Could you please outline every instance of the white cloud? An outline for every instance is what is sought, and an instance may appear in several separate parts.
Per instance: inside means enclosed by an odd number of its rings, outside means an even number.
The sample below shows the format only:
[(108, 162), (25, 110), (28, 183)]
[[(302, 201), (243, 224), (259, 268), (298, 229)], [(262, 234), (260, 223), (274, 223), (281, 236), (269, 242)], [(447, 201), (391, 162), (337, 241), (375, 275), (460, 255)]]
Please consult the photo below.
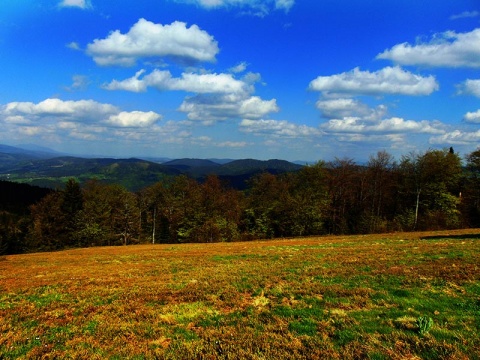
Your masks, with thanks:
[(124, 90), (136, 92), (145, 92), (150, 86), (162, 91), (182, 91), (195, 93), (195, 96), (187, 97), (179, 107), (179, 111), (186, 113), (189, 120), (201, 121), (206, 124), (211, 124), (217, 121), (238, 118), (258, 119), (279, 110), (275, 99), (267, 101), (250, 94), (254, 92), (254, 83), (260, 79), (260, 75), (249, 73), (241, 80), (236, 80), (232, 74), (207, 74), (185, 73), (175, 79), (169, 71), (155, 69), (152, 73), (143, 76), (146, 71), (140, 70), (131, 78), (121, 81), (115, 80), (103, 87), (109, 90)]
[(260, 16), (264, 16), (268, 14), (272, 9), (279, 10), (283, 10), (287, 12), (295, 5), (295, 0), (177, 0), (177, 1), (197, 4), (197, 5), (208, 9), (223, 8), (238, 8), (250, 10), (249, 14)]
[(136, 73), (134, 77), (121, 81), (114, 80), (109, 84), (105, 85), (104, 88), (110, 90), (124, 90), (136, 92), (142, 92), (146, 91), (148, 87), (153, 87), (159, 90), (171, 90), (184, 91), (198, 93), (242, 93), (251, 91), (248, 84), (235, 79), (231, 74), (205, 74), (183, 73), (180, 78), (174, 78), (169, 71), (156, 70), (140, 79), (140, 78), (146, 71), (141, 70)]
[(78, 91), (85, 90), (88, 86), (90, 82), (87, 76), (81, 75), (74, 75), (72, 78), (73, 81), (72, 85), (66, 87), (64, 88), (68, 91)]
[(29, 136), (35, 136), (40, 134), (46, 130), (42, 128), (37, 126), (30, 126), (28, 127), (20, 127), (18, 128), (18, 132), (24, 135)]
[(213, 95), (208, 94), (204, 95), (199, 95), (192, 97), (186, 98), (178, 110), (187, 114), (188, 119), (196, 121), (201, 121), (207, 124), (211, 124), (216, 121), (222, 121), (230, 119), (242, 118), (253, 119), (259, 119), (271, 113), (280, 111), (274, 99), (266, 101), (256, 96), (248, 96), (235, 94), (219, 95)]
[(335, 99), (320, 99), (316, 104), (317, 108), (321, 111), (323, 117), (332, 119), (335, 118), (341, 118), (357, 116), (366, 119), (374, 120), (380, 118), (386, 114), (387, 108), (383, 105), (379, 105), (375, 110), (365, 104), (357, 100), (350, 98), (337, 98)]
[(240, 73), (245, 71), (248, 65), (246, 62), (242, 62), (231, 68), (230, 69), (231, 72), (234, 73)]
[(38, 123), (52, 125), (59, 129), (76, 129), (87, 124), (92, 124), (97, 130), (99, 126), (106, 129), (106, 125), (122, 127), (144, 127), (149, 126), (160, 120), (161, 116), (157, 113), (136, 111), (129, 112), (121, 111), (115, 106), (108, 104), (99, 103), (92, 100), (66, 101), (58, 99), (47, 99), (37, 104), (30, 102), (13, 102), (3, 106), (0, 110), (0, 119), (7, 123), (39, 124)]
[(456, 145), (477, 145), (480, 140), (480, 130), (472, 132), (466, 132), (458, 130), (452, 131), (436, 137), (432, 137), (430, 140), (430, 144), (438, 144), (445, 145), (443, 144)]
[[(121, 81), (115, 80), (111, 81), (109, 84), (105, 84), (102, 88), (109, 90), (121, 90), (135, 92), (139, 93), (140, 92), (146, 92), (148, 85), (145, 80), (139, 78), (146, 72), (143, 69), (136, 72), (136, 74), (132, 77)], [(167, 73), (169, 72), (164, 72)]]
[(125, 127), (147, 127), (152, 125), (156, 122), (161, 119), (160, 115), (154, 112), (149, 112), (133, 111), (131, 112), (120, 112), (119, 114), (111, 115), (105, 122), (112, 125), (116, 126)]
[(480, 98), (480, 79), (473, 80), (471, 79), (467, 79), (466, 81), (462, 83), (457, 85), (458, 92), (456, 92), (460, 95), (472, 95)]
[(264, 116), (270, 113), (277, 112), (279, 111), (279, 107), (277, 106), (276, 99), (266, 101), (257, 96), (252, 96), (245, 99), (239, 103), (239, 116), (244, 118), (251, 119), (256, 119)]
[(43, 118), (48, 117), (52, 117), (78, 119), (89, 119), (93, 121), (98, 120), (108, 115), (119, 112), (118, 111), (117, 107), (109, 104), (104, 104), (91, 100), (69, 101), (64, 101), (54, 98), (49, 98), (37, 104), (30, 102), (12, 102), (4, 106), (2, 110), (2, 113), (7, 116), (17, 115), (24, 116), (39, 117)]
[(480, 123), (480, 109), (475, 112), (468, 112), (464, 115), (464, 119), (466, 122), (473, 123)]
[(294, 5), (295, 4), (295, 0), (275, 0), (275, 8), (284, 10), (288, 12)]
[(247, 142), (243, 141), (238, 142), (228, 141), (224, 141), (226, 142), (221, 142), (216, 144), (217, 147), (230, 148), (243, 148), (247, 146), (248, 145)]
[(416, 75), (399, 67), (387, 67), (375, 72), (363, 71), (358, 68), (356, 68), (351, 71), (329, 76), (320, 76), (311, 82), (309, 86), (310, 90), (319, 91), (329, 94), (360, 95), (381, 95), (392, 94), (417, 96), (422, 95), (428, 95), (440, 88), (434, 76), (423, 77), (419, 75)]
[(6, 115), (4, 119), (4, 122), (8, 124), (13, 124), (24, 125), (31, 124), (31, 122), (27, 117), (20, 115), (16, 115), (10, 116)]
[(321, 136), (322, 132), (317, 128), (310, 127), (305, 125), (299, 125), (284, 120), (280, 121), (276, 120), (267, 120), (263, 119), (257, 120), (243, 119), (240, 124), (240, 131), (247, 133), (251, 133), (259, 135), (268, 135), (276, 137), (298, 138), (302, 138), (316, 136)]
[(104, 39), (97, 39), (87, 45), (87, 54), (91, 56), (98, 65), (108, 66), (112, 65), (133, 66), (140, 58), (161, 58), (166, 57), (182, 63), (211, 62), (215, 61), (215, 56), (219, 51), (217, 43), (213, 37), (195, 25), (189, 27), (183, 22), (176, 21), (169, 25), (156, 24), (142, 18), (124, 35), (118, 30), (113, 31)]
[(184, 73), (179, 77), (174, 78), (169, 71), (156, 69), (149, 74), (145, 75), (145, 70), (140, 70), (131, 78), (120, 81), (115, 80), (103, 86), (107, 90), (125, 90), (135, 92), (144, 92), (150, 87), (163, 91), (183, 91), (192, 93), (196, 96), (187, 97), (179, 107), (179, 111), (186, 113), (189, 120), (200, 121), (209, 126), (217, 121), (240, 118), (253, 119), (258, 119), (279, 110), (275, 99), (269, 100), (264, 100), (257, 96), (251, 96), (255, 89), (253, 84), (261, 79), (260, 74), (248, 73), (240, 80), (236, 79), (232, 74), (217, 73), (209, 74)]
[(478, 11), (465, 11), (459, 14), (453, 15), (449, 18), (452, 20), (454, 20), (466, 18), (472, 18), (480, 16), (480, 12)]
[(80, 51), (81, 49), (80, 45), (76, 42), (72, 42), (68, 44), (67, 43), (66, 47), (76, 51)]
[(86, 0), (64, 0), (60, 3), (60, 7), (77, 7), (82, 9), (86, 9), (91, 8), (91, 4), (90, 1)]
[(441, 134), (445, 133), (444, 127), (440, 122), (407, 120), (396, 117), (380, 120), (375, 122), (367, 121), (363, 119), (355, 117), (347, 117), (342, 119), (334, 119), (330, 120), (326, 123), (322, 124), (321, 128), (327, 132), (332, 133), (366, 133), (364, 134), (379, 133), (391, 134), (398, 133), (416, 133), (437, 134)]
[[(257, 73), (249, 72), (242, 77), (242, 81), (243, 81), (248, 84), (252, 85), (256, 83), (261, 81), (261, 74)], [(265, 83), (262, 84), (265, 85)]]
[(398, 44), (380, 54), (377, 55), (376, 59), (386, 59), (402, 65), (416, 65), (434, 67), (463, 67), (480, 68), (480, 27), (470, 32), (462, 33), (457, 33), (453, 31), (449, 31), (435, 35), (429, 43), (420, 43), (413, 45), (406, 43)]
[(393, 147), (408, 145), (405, 138), (420, 134), (441, 135), (445, 133), (446, 126), (437, 121), (422, 121), (408, 120), (398, 117), (386, 117), (388, 110), (387, 106), (382, 104), (373, 108), (353, 97), (358, 96), (407, 95), (413, 96), (428, 95), (440, 87), (433, 76), (423, 77), (412, 73), (397, 66), (384, 68), (375, 72), (361, 71), (358, 67), (351, 71), (330, 76), (322, 76), (310, 82), (310, 89), (319, 91), (323, 94), (316, 104), (317, 108), (328, 121), (320, 125), (320, 129), (325, 135), (343, 143), (375, 143)]
[(85, 141), (91, 141), (98, 140), (101, 138), (100, 137), (96, 135), (91, 133), (74, 130), (69, 133), (69, 137)]

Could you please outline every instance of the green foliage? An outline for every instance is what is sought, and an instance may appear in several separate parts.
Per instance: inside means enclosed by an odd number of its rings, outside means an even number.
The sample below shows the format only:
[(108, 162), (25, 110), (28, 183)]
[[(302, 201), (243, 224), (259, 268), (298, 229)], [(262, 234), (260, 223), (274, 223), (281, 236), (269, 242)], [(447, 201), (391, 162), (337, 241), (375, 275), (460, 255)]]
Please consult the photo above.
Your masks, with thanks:
[(433, 325), (433, 319), (430, 317), (426, 316), (422, 316), (418, 318), (417, 317), (416, 324), (418, 328), (418, 331), (420, 335), (424, 335), (428, 333), (432, 327)]
[[(400, 189), (404, 201), (410, 202), (410, 209), (415, 208), (415, 213), (413, 230), (433, 230), (457, 227), (460, 223), (458, 206), (461, 189), (462, 168), (461, 161), (458, 155), (446, 149), (444, 150), (430, 150), (422, 154), (412, 153), (403, 157), (399, 168), (403, 179)], [(408, 203), (403, 203), (403, 208), (408, 209)]]
[(313, 336), (316, 334), (317, 330), (317, 323), (314, 321), (310, 319), (302, 319), (302, 320), (290, 322), (288, 327), (289, 331), (294, 333), (298, 335), (304, 335)]

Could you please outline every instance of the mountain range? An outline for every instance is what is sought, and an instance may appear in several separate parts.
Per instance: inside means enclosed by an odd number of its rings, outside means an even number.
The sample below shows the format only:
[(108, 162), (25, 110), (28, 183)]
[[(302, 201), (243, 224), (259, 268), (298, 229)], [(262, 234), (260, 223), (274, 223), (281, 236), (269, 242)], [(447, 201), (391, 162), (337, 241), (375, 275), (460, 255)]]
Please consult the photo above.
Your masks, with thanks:
[(265, 161), (252, 159), (235, 160), (231, 159), (193, 159), (189, 158), (175, 159), (130, 158), (126, 159), (86, 157), (71, 156), (66, 154), (62, 154), (49, 149), (29, 146), (19, 147), (0, 145), (0, 179), (25, 183), (50, 188), (61, 188), (68, 178), (76, 178), (81, 184), (94, 178), (107, 183), (116, 183), (124, 186), (131, 191), (135, 191), (170, 177), (184, 174), (201, 182), (206, 176), (214, 174), (234, 188), (241, 189), (246, 188), (246, 181), (255, 175), (264, 172), (276, 174), (300, 170), (301, 165), (283, 160), (269, 160)]

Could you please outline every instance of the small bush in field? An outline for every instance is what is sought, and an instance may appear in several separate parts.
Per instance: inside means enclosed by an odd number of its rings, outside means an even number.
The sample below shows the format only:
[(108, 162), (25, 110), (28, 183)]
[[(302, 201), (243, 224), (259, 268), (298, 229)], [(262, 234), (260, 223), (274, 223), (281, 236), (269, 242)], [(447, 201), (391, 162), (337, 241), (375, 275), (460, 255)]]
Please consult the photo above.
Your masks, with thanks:
[(416, 323), (418, 327), (418, 331), (420, 335), (424, 335), (429, 332), (433, 325), (433, 320), (431, 317), (423, 316), (422, 316), (417, 319)]

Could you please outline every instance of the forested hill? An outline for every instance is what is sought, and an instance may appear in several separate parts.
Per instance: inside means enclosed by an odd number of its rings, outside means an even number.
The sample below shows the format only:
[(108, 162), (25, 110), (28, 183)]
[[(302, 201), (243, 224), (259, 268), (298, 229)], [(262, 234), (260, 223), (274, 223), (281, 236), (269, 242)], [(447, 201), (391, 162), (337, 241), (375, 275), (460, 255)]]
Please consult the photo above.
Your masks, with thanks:
[(92, 179), (96, 179), (104, 182), (120, 184), (130, 190), (134, 191), (162, 180), (167, 176), (172, 176), (181, 175), (180, 171), (166, 167), (160, 164), (139, 159), (123, 159), (97, 158), (91, 159), (72, 157), (57, 157), (48, 159), (33, 160), (10, 171), (8, 176), (3, 175), (8, 179), (15, 181), (23, 181), (35, 185), (53, 188), (59, 188), (63, 187), (65, 179), (72, 177), (77, 179), (82, 183)]
[(10, 152), (0, 153), (0, 179), (23, 182), (33, 185), (52, 188), (62, 188), (67, 179), (73, 177), (83, 184), (89, 180), (96, 179), (109, 184), (119, 184), (131, 191), (137, 191), (145, 187), (167, 178), (184, 174), (201, 182), (209, 175), (215, 174), (235, 188), (240, 189), (246, 188), (246, 181), (255, 175), (264, 172), (275, 174), (299, 170), (302, 166), (281, 160), (273, 160), (263, 161), (250, 159), (244, 160), (235, 160), (222, 165), (211, 160), (195, 159), (181, 159), (160, 163), (140, 159), (84, 158), (68, 156), (42, 158), (40, 154), (36, 158), (32, 152), (10, 147), (4, 147)]
[(224, 164), (220, 164), (210, 160), (190, 159), (179, 159), (161, 164), (176, 169), (197, 180), (202, 181), (209, 175), (215, 175), (235, 189), (244, 190), (247, 186), (248, 180), (258, 174), (266, 172), (272, 174), (280, 174), (288, 172), (294, 172), (300, 170), (303, 166), (282, 160), (269, 160), (265, 161), (252, 159), (233, 160)]
[(223, 175), (244, 174), (259, 171), (263, 171), (273, 173), (279, 173), (296, 171), (302, 168), (302, 166), (297, 164), (292, 163), (284, 160), (279, 160), (275, 159), (273, 160), (261, 161), (253, 159), (247, 159), (243, 160), (239, 160), (233, 161), (222, 166), (219, 174)]

